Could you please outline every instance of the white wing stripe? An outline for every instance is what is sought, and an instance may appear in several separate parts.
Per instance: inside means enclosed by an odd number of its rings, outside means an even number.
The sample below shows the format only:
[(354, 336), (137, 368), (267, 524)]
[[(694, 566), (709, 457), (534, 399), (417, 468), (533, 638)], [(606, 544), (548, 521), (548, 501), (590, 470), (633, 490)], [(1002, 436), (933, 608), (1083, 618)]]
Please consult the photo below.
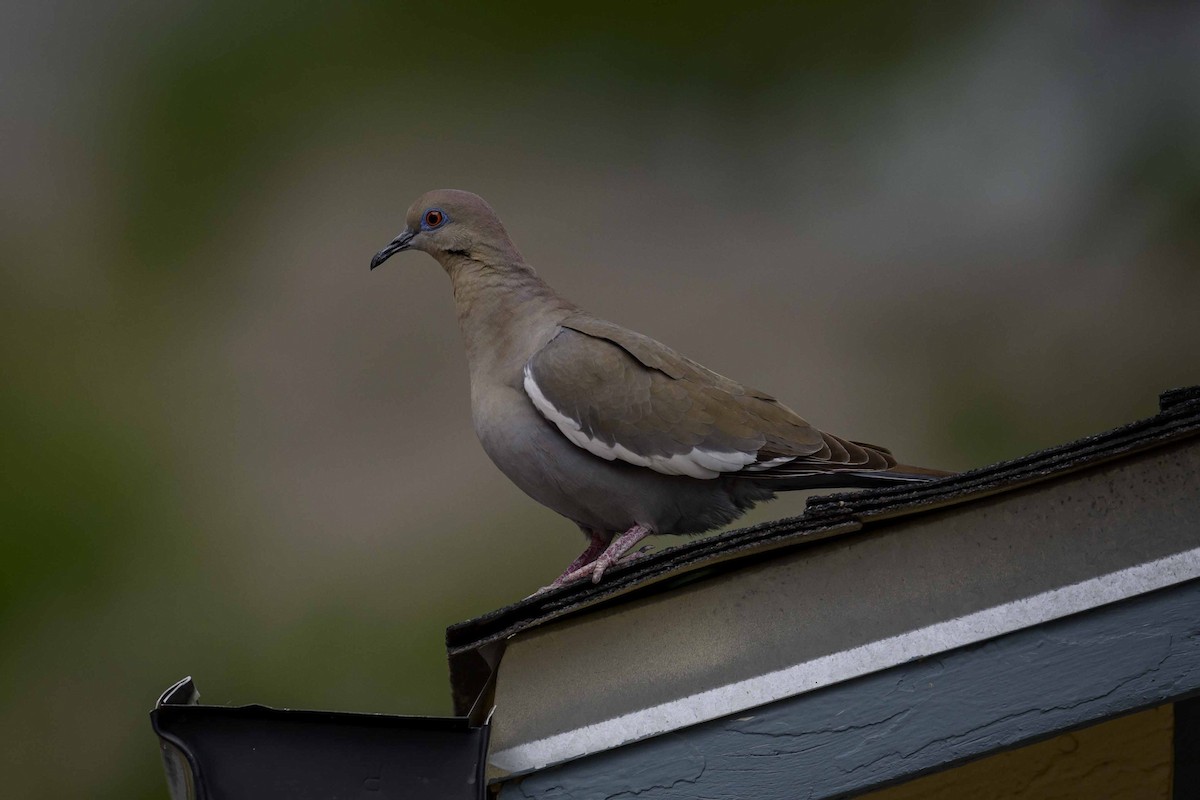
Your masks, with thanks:
[(718, 451), (693, 447), (688, 453), (665, 456), (658, 455), (644, 456), (633, 452), (619, 443), (609, 445), (592, 437), (582, 430), (580, 423), (558, 410), (545, 396), (533, 377), (529, 364), (524, 367), (524, 389), (536, 408), (572, 442), (595, 455), (609, 461), (619, 459), (627, 463), (650, 468), (663, 474), (684, 475), (701, 479), (713, 479), (723, 473), (736, 472), (744, 468), (763, 470), (780, 459), (748, 467), (755, 462), (756, 454), (737, 451)]
[(763, 471), (784, 464), (791, 462), (796, 459), (793, 455), (788, 457), (781, 457), (768, 460), (747, 465), (744, 471), (752, 472)]

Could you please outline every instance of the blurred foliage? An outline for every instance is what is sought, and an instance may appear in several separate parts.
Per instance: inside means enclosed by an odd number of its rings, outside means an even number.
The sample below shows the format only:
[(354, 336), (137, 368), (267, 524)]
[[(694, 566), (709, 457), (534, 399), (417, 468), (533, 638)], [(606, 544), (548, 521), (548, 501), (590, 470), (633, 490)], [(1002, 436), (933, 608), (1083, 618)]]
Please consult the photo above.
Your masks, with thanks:
[[(8, 733), (0, 758), (12, 797), (164, 798), (165, 792), (146, 712), (160, 689), (190, 671), (208, 700), (409, 713), (448, 713), (443, 628), (528, 593), (571, 556), (578, 543), (482, 464), (460, 407), (427, 396), (445, 386), (464, 394), (458, 351), (418, 326), (452, 315), (419, 292), (399, 313), (389, 283), (338, 295), (344, 259), (364, 272), (392, 176), (408, 170), (385, 212), (394, 220), (416, 182), (472, 164), (474, 182), (527, 198), (576, 196), (579, 208), (561, 211), (564, 249), (617, 240), (638, 256), (637, 225), (610, 236), (620, 219), (653, 220), (656, 240), (684, 230), (673, 218), (696, 215), (695, 239), (579, 284), (719, 352), (734, 329), (746, 334), (728, 353), (807, 394), (805, 407), (930, 463), (968, 468), (1150, 414), (1155, 391), (1198, 380), (1194, 302), (1200, 294), (1200, 107), (1195, 54), (1178, 45), (1200, 22), (1187, 6), (942, 4), (822, 1), (795, 3), (227, 3), (9, 8), (0, 47), (7, 69), (0, 243), (11, 260), (0, 273), (0, 728)], [(1062, 161), (1090, 156), (1075, 176), (1047, 176), (1042, 130), (1062, 136)], [(739, 181), (699, 182), (750, 153), (761, 165)], [(1003, 81), (1034, 64), (1052, 102), (1037, 107), (1038, 86)], [(355, 160), (396, 150), (373, 185)], [(800, 510), (793, 498), (757, 511), (756, 520)], [(1002, 157), (1022, 137), (1016, 168)], [(738, 308), (706, 305), (715, 291)], [(63, 743), (80, 748), (64, 770)]]
[(271, 8), (234, 3), (204, 4), (155, 48), (139, 71), (150, 78), (127, 99), (133, 115), (122, 122), (121, 141), (128, 149), (131, 240), (141, 256), (128, 264), (159, 263), (210, 229), (230, 222), (226, 195), (231, 178), (250, 186), (293, 154), (295, 132), (313, 128), (321, 118), (385, 90), (395, 107), (380, 123), (402, 116), (405, 126), (425, 127), (419, 115), (432, 113), (470, 120), (476, 96), (497, 93), (513, 101), (532, 86), (563, 84), (585, 95), (593, 91), (644, 92), (683, 90), (704, 93), (733, 114), (754, 114), (763, 97), (796, 77), (810, 88), (825, 82), (875, 78), (979, 16), (983, 5), (934, 8), (924, 3), (759, 2), (730, 7), (719, 3), (642, 3), (568, 4), (541, 1), (510, 3), (445, 2), (429, 4), (333, 3)]
[(137, 431), (113, 431), (111, 420), (95, 413), (93, 408), (71, 403), (69, 397), (36, 398), (36, 408), (29, 407), (34, 397), (5, 397), (0, 410), (6, 422), (5, 480), (0, 485), (0, 513), (9, 529), (26, 534), (0, 537), (0, 633), (6, 628), (21, 605), (44, 602), (49, 596), (80, 595), (96, 598), (107, 593), (119, 572), (114, 563), (146, 528), (144, 490), (148, 482), (147, 453), (136, 445)]

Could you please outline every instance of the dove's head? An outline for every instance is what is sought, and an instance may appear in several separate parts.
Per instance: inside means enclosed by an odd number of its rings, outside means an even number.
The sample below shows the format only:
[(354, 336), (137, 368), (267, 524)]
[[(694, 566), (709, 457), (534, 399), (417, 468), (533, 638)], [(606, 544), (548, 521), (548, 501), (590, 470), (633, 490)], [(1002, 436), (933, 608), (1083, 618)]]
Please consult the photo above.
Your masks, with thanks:
[(395, 253), (410, 249), (422, 250), (435, 257), (445, 266), (457, 259), (465, 258), (495, 264), (520, 262), (521, 258), (492, 208), (480, 196), (461, 190), (441, 189), (425, 193), (410, 206), (406, 218), (406, 229), (371, 259), (371, 269), (377, 267)]

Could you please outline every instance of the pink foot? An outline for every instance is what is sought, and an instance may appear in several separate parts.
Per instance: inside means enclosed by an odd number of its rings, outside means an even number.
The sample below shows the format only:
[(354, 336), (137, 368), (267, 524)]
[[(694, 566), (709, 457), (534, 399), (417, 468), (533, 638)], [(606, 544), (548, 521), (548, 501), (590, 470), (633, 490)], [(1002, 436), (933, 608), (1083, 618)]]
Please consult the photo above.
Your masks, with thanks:
[(609, 547), (612, 537), (594, 529), (582, 528), (589, 537), (589, 544), (585, 549), (564, 571), (550, 586), (553, 587), (561, 585), (567, 577), (583, 566), (591, 564)]
[(611, 535), (593, 529), (580, 527), (589, 538), (589, 546), (565, 569), (563, 573), (550, 584), (541, 588), (529, 597), (534, 597), (548, 591), (579, 579), (584, 571), (588, 567), (605, 551), (611, 540)]
[(614, 539), (600, 556), (586, 569), (590, 568), (592, 584), (597, 584), (607, 569), (617, 562), (646, 537), (654, 532), (647, 526), (638, 524)]
[(592, 583), (598, 583), (608, 568), (622, 560), (626, 563), (644, 555), (644, 549), (633, 553), (628, 552), (647, 536), (652, 534), (653, 530), (647, 526), (639, 524), (606, 543), (601, 533), (588, 530), (592, 544), (550, 585), (542, 588), (532, 596), (537, 596), (551, 589), (589, 578)]
[[(565, 585), (580, 581), (593, 579), (593, 574), (596, 569), (596, 563), (585, 565), (560, 579), (562, 581), (560, 585)], [(619, 564), (628, 564), (643, 557), (646, 553), (646, 550), (640, 550), (635, 552), (629, 553), (618, 561)], [(610, 565), (605, 565), (600, 574), (602, 576)], [(545, 587), (548, 589), (553, 587)]]

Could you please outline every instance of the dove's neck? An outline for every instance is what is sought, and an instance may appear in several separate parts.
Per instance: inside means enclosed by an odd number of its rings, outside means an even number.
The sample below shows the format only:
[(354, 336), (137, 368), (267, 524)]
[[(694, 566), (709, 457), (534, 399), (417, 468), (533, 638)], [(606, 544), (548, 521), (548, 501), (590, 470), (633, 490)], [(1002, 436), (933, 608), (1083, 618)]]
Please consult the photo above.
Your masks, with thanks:
[(524, 363), (550, 339), (560, 322), (578, 308), (558, 295), (528, 266), (521, 262), (491, 264), (468, 258), (457, 258), (443, 263), (452, 281), (459, 325), (463, 336), (473, 385), (492, 383), (521, 386)]

